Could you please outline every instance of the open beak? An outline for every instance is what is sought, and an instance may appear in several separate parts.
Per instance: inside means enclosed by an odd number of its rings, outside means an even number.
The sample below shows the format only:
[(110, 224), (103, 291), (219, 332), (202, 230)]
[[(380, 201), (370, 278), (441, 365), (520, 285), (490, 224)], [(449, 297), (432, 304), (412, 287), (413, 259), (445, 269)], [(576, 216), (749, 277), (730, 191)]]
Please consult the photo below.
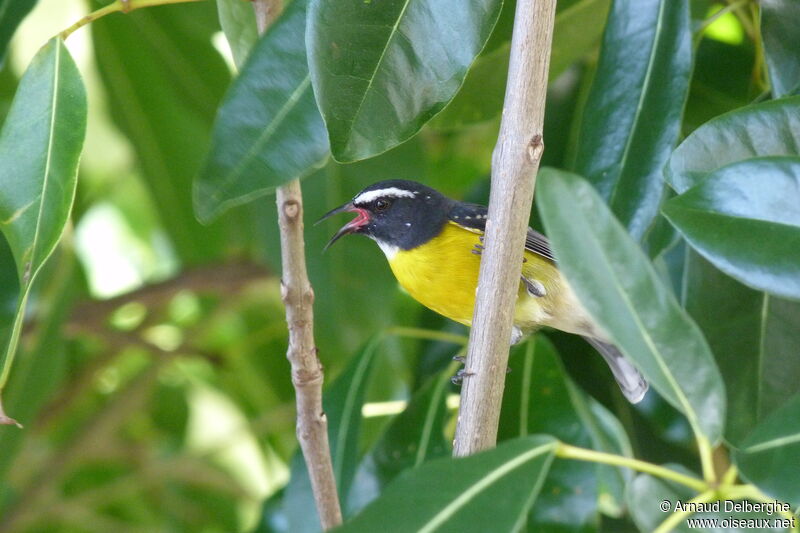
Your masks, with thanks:
[(330, 246), (340, 238), (345, 235), (356, 232), (360, 228), (368, 223), (370, 219), (367, 211), (363, 209), (355, 207), (351, 202), (345, 204), (330, 211), (321, 217), (315, 224), (316, 225), (334, 215), (346, 212), (353, 212), (358, 214), (357, 217), (345, 225), (336, 232), (325, 246), (323, 250), (327, 250)]

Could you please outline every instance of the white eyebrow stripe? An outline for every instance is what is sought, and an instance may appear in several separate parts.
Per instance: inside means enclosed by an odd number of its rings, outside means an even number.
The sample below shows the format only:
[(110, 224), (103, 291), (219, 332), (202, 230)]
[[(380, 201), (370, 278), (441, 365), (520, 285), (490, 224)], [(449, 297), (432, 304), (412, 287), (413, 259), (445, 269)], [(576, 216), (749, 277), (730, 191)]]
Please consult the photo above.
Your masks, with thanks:
[(368, 203), (380, 197), (407, 197), (411, 198), (415, 197), (415, 193), (394, 187), (390, 187), (388, 188), (373, 190), (362, 193), (353, 199), (353, 204), (361, 204)]

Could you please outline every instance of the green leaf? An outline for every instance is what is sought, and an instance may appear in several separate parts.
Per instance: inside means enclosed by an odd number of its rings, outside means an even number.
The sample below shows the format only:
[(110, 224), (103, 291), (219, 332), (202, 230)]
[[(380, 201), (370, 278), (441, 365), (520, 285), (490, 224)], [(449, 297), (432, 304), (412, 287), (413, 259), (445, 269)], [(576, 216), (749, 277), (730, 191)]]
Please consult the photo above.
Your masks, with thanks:
[(735, 451), (734, 458), (742, 476), (750, 482), (755, 484), (770, 496), (796, 506), (800, 504), (800, 486), (797, 482), (800, 471), (800, 419), (797, 415), (800, 408), (800, 393), (792, 398), (757, 426), (743, 442), (740, 449)]
[(241, 69), (252, 47), (258, 39), (258, 35), (254, 9), (251, 3), (240, 0), (217, 0), (217, 8), (220, 25), (229, 44), (235, 65)]
[(468, 4), (455, 0), (424, 0), (417, 2), (406, 0), (392, 2), (353, 0), (312, 0), (306, 34), (311, 76), (317, 101), (327, 126), (334, 158), (344, 162), (368, 158), (383, 152), (410, 138), (451, 100), (462, 84), (469, 68), (487, 40), (500, 13), (501, 0), (477, 0)]
[[(676, 506), (684, 504), (697, 495), (691, 489), (644, 474), (640, 474), (627, 486), (628, 505), (635, 523), (643, 533), (649, 533), (653, 531), (676, 511)], [(717, 527), (701, 523), (691, 529), (685, 520), (671, 531), (686, 533), (701, 531), (718, 533), (753, 532), (753, 528), (741, 528), (726, 524), (724, 520), (733, 518), (739, 520), (754, 519), (758, 518), (772, 520), (780, 516), (775, 514), (738, 512), (731, 510), (726, 511), (726, 500), (719, 502), (715, 500), (710, 505), (717, 504), (720, 511), (694, 514), (687, 516), (691, 518), (717, 520)], [(679, 465), (664, 465), (670, 468), (690, 475), (694, 475)], [(666, 500), (671, 507), (665, 513), (660, 507)], [(776, 531), (785, 532), (785, 528), (766, 528), (761, 531)]]
[(602, 36), (603, 26), (597, 22), (606, 19), (612, 0), (579, 0), (558, 11), (556, 15), (550, 62), (549, 80), (554, 80), (567, 70), (566, 69), (593, 49)]
[(721, 272), (696, 253), (690, 251), (686, 263), (685, 288), (685, 307), (703, 331), (713, 351), (726, 385), (728, 404), (725, 438), (737, 446), (757, 423), (776, 410), (794, 395), (800, 393), (800, 360), (797, 356), (797, 348), (800, 344), (800, 303), (782, 299), (748, 288)]
[(378, 496), (385, 486), (404, 470), (417, 467), (430, 459), (450, 455), (452, 446), (444, 436), (444, 426), (447, 419), (446, 394), (454, 369), (452, 364), (448, 369), (431, 378), (416, 392), (403, 412), (393, 419), (377, 442), (363, 459), (356, 475), (353, 488), (347, 496), (348, 515), (363, 507)]
[[(480, 55), (472, 66), (461, 88), (445, 109), (430, 122), (431, 127), (443, 129), (454, 129), (489, 120), (500, 115), (504, 99), (509, 60), (510, 45), (507, 41), (503, 44)], [(559, 77), (566, 69), (592, 49), (601, 36), (602, 28), (596, 21), (605, 18), (611, 0), (580, 0), (556, 13), (550, 64), (549, 78), (553, 80)]]
[(523, 525), (529, 509), (533, 503), (547, 474), (557, 442), (550, 436), (531, 436), (506, 442), (494, 449), (464, 458), (449, 458), (432, 461), (402, 475), (386, 489), (382, 495), (354, 518), (334, 531), (347, 532), (379, 531), (388, 532), (409, 532), (458, 531), (463, 532), (516, 531)]
[[(334, 473), (340, 498), (348, 493), (358, 465), (359, 453), (359, 440), (362, 417), (361, 413), (365, 394), (376, 355), (380, 353), (379, 347), (381, 339), (378, 337), (370, 341), (357, 358), (355, 357), (344, 371), (323, 394), (323, 407), (327, 416), (329, 441)], [(290, 528), (292, 532), (319, 531), (321, 527), (317, 513), (308, 511), (316, 508), (305, 462), (299, 450), (292, 461), (290, 482), (285, 491), (284, 504)]]
[(133, 145), (137, 164), (167, 233), (184, 263), (197, 264), (219, 256), (222, 250), (242, 235), (241, 226), (230, 219), (205, 228), (196, 220), (192, 204), (192, 181), (203, 158), (215, 112), (230, 79), (229, 69), (211, 44), (211, 35), (219, 28), (214, 4), (204, 2), (135, 10), (125, 16), (108, 16), (91, 24), (96, 61), (108, 95), (112, 118)]
[(798, 60), (797, 51), (800, 47), (800, 28), (796, 22), (800, 19), (800, 4), (795, 0), (762, 0), (760, 4), (761, 16), (761, 32), (773, 97), (779, 97), (789, 94), (800, 88), (800, 60)]
[(700, 330), (678, 303), (669, 287), (665, 285), (641, 250), (611, 213), (594, 188), (578, 175), (546, 168), (539, 177), (539, 208), (561, 270), (590, 314), (643, 373), (655, 389), (686, 416), (696, 434), (703, 435), (713, 443), (718, 441), (722, 432), (726, 406), (724, 386), (714, 359)]
[(688, 0), (622, 0), (614, 3), (605, 32), (599, 64), (583, 116), (577, 160), (575, 164), (576, 172), (586, 177), (598, 190), (619, 220), (636, 240), (641, 240), (657, 214), (664, 190), (662, 169), (678, 139), (684, 105), (687, 97), (692, 66), (692, 49)]
[(800, 180), (800, 157), (771, 157), (747, 160), (718, 169), (697, 185), (665, 204), (663, 213), (681, 233), (691, 246), (721, 270), (748, 286), (788, 298), (800, 299)]
[(681, 143), (671, 156), (666, 171), (668, 181), (678, 193), (682, 193), (698, 183), (710, 172), (722, 166), (753, 157), (777, 155), (800, 155), (800, 96), (785, 98), (742, 108), (720, 116), (708, 122), (696, 130)]
[[(628, 457), (633, 457), (633, 452), (628, 437), (621, 423), (608, 409), (578, 388), (571, 381), (567, 381), (573, 406), (581, 421), (588, 432), (591, 440), (591, 447), (597, 450)], [(624, 497), (626, 485), (632, 477), (630, 470), (603, 465), (596, 465), (598, 488), (598, 506), (601, 512), (609, 516), (619, 517), (623, 514), (625, 505)]]
[[(506, 378), (498, 437), (499, 442), (521, 436), (539, 433), (552, 435), (562, 441), (576, 446), (591, 447), (596, 443), (600, 450), (615, 453), (631, 453), (627, 441), (624, 451), (614, 445), (615, 438), (608, 438), (604, 428), (595, 417), (592, 401), (570, 381), (552, 344), (543, 336), (538, 335), (514, 350), (509, 360), (510, 372)], [(596, 528), (598, 524), (599, 476), (601, 469), (612, 476), (617, 476), (620, 483), (615, 483), (613, 497), (606, 493), (605, 503), (611, 503), (610, 507), (618, 507), (623, 496), (620, 469), (598, 466), (592, 463), (573, 461), (554, 461), (533, 511), (528, 518), (528, 529), (535, 530), (581, 531)], [(620, 436), (625, 439), (624, 432)]]
[(500, 114), (503, 104), (509, 63), (510, 45), (507, 43), (486, 54), (479, 56), (470, 69), (465, 81), (456, 95), (449, 103), (445, 109), (429, 122), (432, 127), (440, 129), (456, 129), (486, 121), (496, 117)]
[(35, 5), (37, 0), (0, 0), (0, 69), (2, 69), (6, 57), (8, 45), (18, 26), (27, 14), (32, 10)]
[(292, 3), (257, 44), (222, 103), (214, 127), (210, 152), (203, 169), (195, 182), (194, 195), (195, 210), (199, 219), (207, 222), (225, 210), (271, 192), (276, 187), (290, 180), (304, 178), (325, 164), (329, 153), (327, 135), (313, 96), (302, 35), (306, 18), (306, 0), (299, 0)]
[(87, 112), (86, 95), (80, 73), (61, 40), (54, 38), (37, 53), (22, 79), (0, 135), (0, 227), (7, 240), (15, 261), (20, 290), (14, 322), (7, 343), (0, 347), (0, 391), (7, 381), (20, 333), (30, 287), (45, 262), (55, 248), (69, 218), (75, 194), (78, 164), (85, 134)]

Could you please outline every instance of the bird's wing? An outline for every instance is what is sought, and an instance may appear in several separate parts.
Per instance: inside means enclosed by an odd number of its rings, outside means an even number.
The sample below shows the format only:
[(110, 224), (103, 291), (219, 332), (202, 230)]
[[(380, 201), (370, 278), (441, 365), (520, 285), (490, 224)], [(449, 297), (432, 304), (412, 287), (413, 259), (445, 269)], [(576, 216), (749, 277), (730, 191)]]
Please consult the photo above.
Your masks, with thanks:
[[(466, 229), (474, 232), (483, 234), (485, 230), (488, 211), (487, 207), (482, 205), (459, 202), (454, 205), (448, 214), (449, 220)], [(546, 237), (538, 232), (529, 227), (526, 236), (525, 249), (531, 252), (541, 256), (551, 261), (556, 262)]]

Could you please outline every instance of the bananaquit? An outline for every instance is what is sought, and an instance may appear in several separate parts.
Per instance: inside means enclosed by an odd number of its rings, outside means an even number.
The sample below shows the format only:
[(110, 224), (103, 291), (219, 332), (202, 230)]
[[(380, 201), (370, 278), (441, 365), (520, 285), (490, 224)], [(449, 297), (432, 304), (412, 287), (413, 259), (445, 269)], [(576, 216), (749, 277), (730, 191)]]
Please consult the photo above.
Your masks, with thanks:
[[(338, 231), (326, 245), (326, 249), (341, 237), (352, 233), (363, 234), (376, 242), (385, 255), (393, 272), (401, 286), (416, 300), (437, 313), (468, 326), (471, 322), (479, 273), (480, 257), (488, 209), (484, 206), (455, 201), (420, 183), (404, 180), (386, 180), (362, 189), (351, 201), (325, 214), (320, 221), (338, 213), (353, 212), (358, 215)], [(610, 341), (609, 336), (591, 318), (559, 271), (547, 240), (543, 235), (529, 228), (526, 236), (524, 259), (515, 310), (512, 345), (543, 325), (582, 336), (599, 351), (608, 364), (624, 395), (632, 403), (640, 402), (647, 390), (648, 384), (639, 372)]]

